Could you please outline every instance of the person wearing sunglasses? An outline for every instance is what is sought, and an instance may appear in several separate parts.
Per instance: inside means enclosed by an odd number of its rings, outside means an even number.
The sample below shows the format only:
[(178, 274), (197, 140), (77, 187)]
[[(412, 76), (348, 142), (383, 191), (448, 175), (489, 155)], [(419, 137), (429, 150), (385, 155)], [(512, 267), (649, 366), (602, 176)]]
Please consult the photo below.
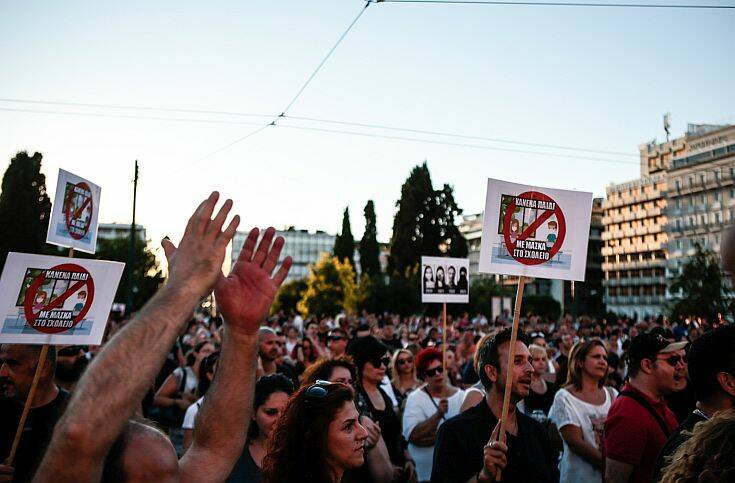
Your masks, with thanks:
[(399, 403), (399, 407), (403, 408), (405, 400), (409, 393), (418, 387), (421, 383), (417, 377), (416, 372), (416, 368), (414, 364), (414, 356), (412, 352), (406, 349), (399, 349), (393, 354), (391, 366), (392, 372), (391, 384), (395, 395)]
[(328, 333), (327, 340), (327, 344), (329, 351), (329, 356), (333, 358), (343, 356), (346, 351), (348, 340), (347, 334), (342, 328), (335, 328)]
[(352, 388), (344, 384), (320, 380), (313, 384), (303, 387), (290, 398), (281, 416), (276, 423), (269, 441), (267, 453), (263, 460), (263, 483), (297, 482), (310, 483), (340, 483), (346, 471), (361, 467), (364, 463), (364, 448), (369, 432), (359, 423), (359, 414), (355, 405), (355, 394)]
[(441, 351), (435, 348), (426, 348), (419, 352), (416, 358), (416, 368), (425, 383), (417, 390), (408, 395), (403, 416), (403, 435), (409, 442), (408, 450), (416, 463), (417, 477), (419, 481), (430, 481), (435, 440), (438, 428), (444, 421), (458, 414), (463, 398), (463, 391), (450, 385), (448, 375), (443, 366), (443, 355)]
[(384, 440), (393, 466), (396, 478), (400, 481), (410, 481), (414, 476), (414, 464), (407, 450), (405, 441), (401, 433), (401, 421), (394, 409), (392, 401), (381, 385), (390, 363), (388, 348), (373, 336), (367, 336), (354, 341), (349, 348), (349, 352), (355, 363), (358, 375), (357, 388), (358, 393), (362, 396), (358, 401), (366, 406), (361, 409), (361, 413), (366, 414), (379, 425)]
[(628, 364), (628, 383), (623, 386), (620, 396), (613, 402), (606, 419), (604, 433), (606, 455), (605, 468), (605, 482), (650, 482), (654, 472), (657, 457), (668, 438), (678, 425), (675, 415), (666, 405), (665, 396), (683, 389), (686, 384), (687, 365), (684, 358), (686, 341), (672, 342), (659, 335), (648, 333), (642, 333), (631, 339), (626, 356)]

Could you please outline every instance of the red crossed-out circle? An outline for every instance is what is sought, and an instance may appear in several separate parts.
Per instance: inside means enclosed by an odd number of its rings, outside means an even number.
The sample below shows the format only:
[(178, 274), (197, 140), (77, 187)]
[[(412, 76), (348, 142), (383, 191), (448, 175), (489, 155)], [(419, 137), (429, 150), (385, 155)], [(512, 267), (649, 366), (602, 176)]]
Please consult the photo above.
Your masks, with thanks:
[[(92, 216), (94, 208), (92, 194), (91, 190), (88, 184), (84, 182), (79, 182), (68, 193), (64, 203), (64, 213), (65, 221), (69, 235), (73, 238), (78, 240), (83, 238), (87, 233), (91, 224)], [(75, 233), (72, 229), (72, 222), (78, 219), (88, 204), (90, 205), (90, 216), (85, 226), (81, 228), (82, 232), (81, 234)], [(78, 196), (82, 196), (84, 199), (82, 205), (74, 212), (72, 200)], [(78, 194), (74, 188), (78, 188), (86, 191), (90, 193), (89, 197)], [(81, 229), (78, 227), (73, 227), (76, 229)]]
[[(552, 259), (560, 249), (563, 243), (566, 232), (566, 224), (564, 215), (558, 203), (546, 194), (534, 191), (527, 191), (515, 197), (512, 202), (508, 205), (503, 222), (503, 230), (505, 243), (509, 254), (516, 260), (521, 263), (527, 265), (538, 265), (544, 263)], [(525, 240), (529, 234), (533, 232), (547, 219), (555, 214), (558, 222), (558, 236), (553, 246), (548, 250), (549, 256), (549, 260), (533, 259), (518, 257), (513, 254), (516, 243), (510, 239), (510, 224), (516, 206), (515, 201), (516, 198), (530, 199), (540, 201), (551, 202), (555, 204), (555, 210), (547, 210), (540, 216), (525, 230), (518, 236), (517, 240)]]
[(38, 316), (33, 310), (33, 306), (38, 290), (46, 279), (45, 273), (48, 271), (60, 271), (80, 273), (87, 273), (87, 279), (83, 281), (72, 281), (66, 291), (40, 310), (49, 311), (63, 305), (65, 300), (80, 289), (84, 287), (87, 293), (84, 306), (81, 310), (72, 320), (72, 327), (76, 326), (79, 322), (83, 320), (87, 313), (90, 309), (94, 298), (94, 283), (90, 274), (85, 268), (79, 265), (71, 263), (65, 263), (47, 269), (40, 275), (32, 281), (27, 290), (25, 295), (23, 308), (26, 319), (29, 326), (40, 332), (50, 334), (54, 334), (67, 331), (71, 327), (36, 327), (35, 322)]

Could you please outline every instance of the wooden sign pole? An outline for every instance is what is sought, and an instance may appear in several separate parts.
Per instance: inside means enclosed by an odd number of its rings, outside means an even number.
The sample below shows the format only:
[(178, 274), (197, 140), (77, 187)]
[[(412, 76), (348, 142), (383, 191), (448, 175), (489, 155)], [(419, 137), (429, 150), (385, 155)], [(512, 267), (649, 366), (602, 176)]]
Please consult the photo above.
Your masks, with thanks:
[[(501, 422), (498, 437), (500, 442), (505, 443), (506, 439), (506, 432), (511, 391), (513, 384), (513, 370), (516, 342), (522, 303), (522, 299), (526, 278), (520, 275), (518, 283), (514, 311), (514, 316), (509, 347), (505, 381), (506, 382), (501, 417)], [(501, 481), (501, 472), (497, 471), (496, 481)]]
[(442, 340), (443, 347), (442, 351), (443, 353), (442, 364), (442, 369), (446, 371), (447, 340), (448, 336), (447, 331), (447, 307), (446, 302), (444, 302), (442, 312), (443, 319), (442, 326), (442, 335), (443, 333)]
[[(32, 382), (16, 432), (11, 448), (10, 454), (5, 463), (6, 465), (11, 466), (15, 457), (27, 418), (33, 402), (43, 366), (47, 357), (47, 354), (50, 346), (47, 344), (42, 345), (37, 364)], [(74, 249), (73, 247), (69, 249), (68, 256), (71, 259), (74, 255)]]

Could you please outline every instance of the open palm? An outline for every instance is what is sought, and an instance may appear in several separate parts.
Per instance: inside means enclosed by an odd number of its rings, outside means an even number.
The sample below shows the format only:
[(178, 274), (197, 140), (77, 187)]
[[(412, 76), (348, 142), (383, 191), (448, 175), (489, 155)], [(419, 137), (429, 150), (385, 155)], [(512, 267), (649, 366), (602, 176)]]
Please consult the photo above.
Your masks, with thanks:
[(267, 315), (278, 289), (286, 277), (292, 263), (291, 256), (286, 258), (273, 276), (271, 275), (276, 267), (284, 242), (283, 237), (277, 237), (271, 246), (275, 232), (273, 227), (267, 229), (261, 241), (257, 243), (259, 232), (257, 228), (252, 229), (235, 264), (227, 277), (221, 276), (215, 287), (215, 297), (226, 324), (231, 330), (254, 335)]

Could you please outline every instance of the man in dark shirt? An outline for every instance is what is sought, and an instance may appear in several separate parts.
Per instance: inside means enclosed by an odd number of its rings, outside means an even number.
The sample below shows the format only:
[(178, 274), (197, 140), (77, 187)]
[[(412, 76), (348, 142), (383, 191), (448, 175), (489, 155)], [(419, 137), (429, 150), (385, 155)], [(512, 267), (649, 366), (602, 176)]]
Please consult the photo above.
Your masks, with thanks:
[(436, 442), (431, 479), (433, 483), (462, 482), (493, 482), (498, 471), (502, 472), (502, 482), (557, 482), (559, 477), (550, 441), (544, 428), (536, 421), (516, 410), (516, 404), (529, 393), (533, 368), (530, 361), (530, 354), (521, 333), (516, 344), (512, 373), (512, 384), (505, 445), (497, 440), (498, 418), (501, 414), (506, 383), (506, 374), (511, 334), (510, 329), (505, 329), (477, 349), (481, 381), (488, 395), (477, 405), (450, 419), (439, 427)]
[(663, 469), (667, 463), (666, 458), (672, 455), (688, 438), (695, 425), (712, 417), (716, 412), (735, 408), (735, 326), (729, 325), (707, 333), (695, 341), (692, 345), (687, 356), (690, 381), (697, 397), (696, 409), (685, 419), (666, 442), (659, 456), (653, 481), (659, 481), (663, 473)]
[[(12, 466), (0, 464), (0, 475), (13, 474), (13, 482), (30, 481), (42, 458), (51, 438), (54, 426), (63, 413), (69, 398), (69, 393), (53, 384), (56, 365), (56, 352), (54, 347), (50, 347), (42, 368), (39, 381)], [(0, 350), (0, 463), (5, 462), (8, 457), (35, 372), (42, 346), (32, 345), (2, 344)]]

